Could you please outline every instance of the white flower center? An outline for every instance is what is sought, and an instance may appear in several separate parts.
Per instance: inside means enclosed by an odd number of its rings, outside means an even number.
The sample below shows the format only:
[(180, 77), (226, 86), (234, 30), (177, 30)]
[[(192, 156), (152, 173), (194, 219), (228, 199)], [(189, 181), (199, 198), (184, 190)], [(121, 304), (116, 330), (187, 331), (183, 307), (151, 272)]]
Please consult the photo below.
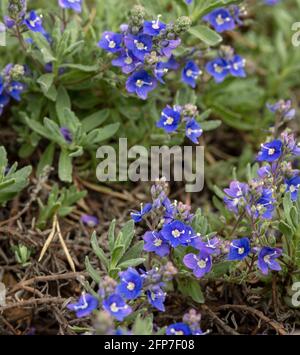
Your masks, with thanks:
[(162, 240), (158, 238), (156, 240), (155, 238), (154, 245), (154, 246), (158, 247), (162, 245)]
[(275, 153), (275, 149), (273, 148), (269, 148), (268, 151), (268, 155), (273, 155)]
[(115, 304), (117, 303), (112, 303), (110, 307), (111, 311), (114, 313), (119, 311), (119, 307)]
[(238, 254), (241, 255), (244, 253), (245, 249), (243, 247), (239, 247), (238, 250)]
[(198, 266), (200, 266), (198, 267), (202, 269), (206, 267), (206, 263), (207, 264), (205, 260), (199, 260), (197, 263)]
[(129, 291), (133, 291), (135, 288), (135, 284), (132, 282), (128, 282), (127, 287), (127, 288)]
[(177, 229), (176, 229), (171, 232), (173, 233), (171, 233), (174, 238), (176, 238), (180, 237), (181, 234), (185, 232), (183, 231), (181, 232)]

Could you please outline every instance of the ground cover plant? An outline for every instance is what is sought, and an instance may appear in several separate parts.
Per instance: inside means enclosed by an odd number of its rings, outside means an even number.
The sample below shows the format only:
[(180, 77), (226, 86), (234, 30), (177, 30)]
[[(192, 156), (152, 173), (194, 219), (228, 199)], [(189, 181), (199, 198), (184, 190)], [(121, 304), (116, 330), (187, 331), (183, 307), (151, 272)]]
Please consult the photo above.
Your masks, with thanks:
[[(2, 0), (0, 6), (0, 335), (206, 335), (213, 334), (284, 335), (297, 333), (300, 324), (300, 254), (299, 87), (299, 28), (300, 0), (181, 0), (127, 1), (77, 0)], [(204, 185), (202, 191), (188, 191), (182, 178), (162, 174), (146, 179), (130, 179), (130, 171), (141, 177), (142, 167), (130, 163), (137, 157), (130, 148), (143, 147), (140, 161), (150, 163), (142, 154), (156, 146), (189, 151), (202, 147)], [(119, 166), (105, 165), (102, 160), (113, 151), (119, 158)], [(179, 165), (188, 164), (185, 155)], [(190, 165), (198, 166), (194, 155)], [(126, 137), (126, 148), (119, 144)], [(125, 178), (122, 167), (127, 160)]]

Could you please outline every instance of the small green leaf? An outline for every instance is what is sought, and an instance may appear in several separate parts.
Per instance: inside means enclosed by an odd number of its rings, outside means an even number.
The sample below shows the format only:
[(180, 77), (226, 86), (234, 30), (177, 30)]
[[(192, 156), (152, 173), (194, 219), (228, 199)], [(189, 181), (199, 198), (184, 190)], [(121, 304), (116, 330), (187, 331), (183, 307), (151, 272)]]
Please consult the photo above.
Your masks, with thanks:
[(41, 176), (40, 175), (43, 171), (43, 169), (47, 166), (52, 166), (53, 162), (54, 155), (55, 149), (55, 144), (52, 143), (48, 145), (48, 146), (42, 155), (39, 161), (37, 168), (37, 176)]
[(125, 250), (125, 249), (124, 245), (117, 245), (113, 250), (111, 260), (111, 268), (115, 268), (118, 264), (118, 263), (124, 254)]
[(114, 241), (115, 237), (115, 227), (116, 221), (114, 218), (111, 223), (109, 227), (108, 234), (108, 238), (109, 248), (111, 252), (113, 251), (114, 247), (115, 239)]
[(202, 131), (206, 131), (213, 130), (219, 127), (222, 123), (222, 121), (220, 120), (212, 120), (203, 122), (200, 123), (202, 129), (204, 130)]
[(87, 271), (92, 279), (98, 284), (100, 283), (101, 279), (101, 278), (97, 271), (95, 270), (91, 264), (89, 259), (87, 255), (85, 258), (85, 266)]
[(59, 179), (62, 181), (71, 183), (72, 181), (72, 169), (73, 171), (72, 163), (72, 159), (69, 155), (69, 152), (66, 150), (62, 150), (60, 154), (59, 160), (58, 171)]
[(99, 246), (96, 234), (96, 232), (94, 232), (91, 237), (91, 245), (94, 252), (99, 259), (103, 264), (103, 265), (107, 271), (108, 270), (109, 264), (109, 262), (104, 252), (100, 246)]
[(180, 291), (181, 291), (183, 295), (191, 297), (194, 301), (201, 304), (205, 302), (204, 296), (200, 286), (200, 282), (193, 279), (181, 279), (178, 283), (178, 287)]
[(214, 46), (222, 42), (222, 38), (218, 33), (206, 26), (202, 25), (197, 25), (199, 26), (192, 27), (187, 31), (205, 43), (210, 46)]
[(135, 258), (137, 259), (132, 259), (122, 262), (117, 266), (121, 269), (125, 269), (129, 267), (135, 267), (145, 262), (146, 259), (144, 258)]

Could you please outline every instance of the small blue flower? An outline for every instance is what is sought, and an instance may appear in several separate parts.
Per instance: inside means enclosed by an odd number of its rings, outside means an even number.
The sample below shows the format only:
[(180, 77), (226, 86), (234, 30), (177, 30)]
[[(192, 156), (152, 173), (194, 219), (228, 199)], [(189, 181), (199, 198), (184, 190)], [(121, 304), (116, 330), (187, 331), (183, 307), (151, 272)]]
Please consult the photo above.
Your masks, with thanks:
[(168, 133), (174, 132), (177, 129), (180, 122), (180, 116), (181, 118), (180, 112), (177, 111), (173, 109), (168, 105), (164, 108), (164, 109), (161, 114), (160, 120), (156, 123), (156, 126), (163, 129)]
[(300, 176), (295, 176), (285, 181), (287, 187), (286, 191), (291, 193), (291, 199), (294, 201), (296, 201), (298, 196), (298, 191), (300, 187)]
[(157, 80), (146, 72), (144, 69), (140, 71), (135, 72), (127, 79), (126, 84), (126, 88), (129, 93), (135, 93), (142, 99), (147, 99), (148, 93), (153, 90), (154, 90), (157, 85)]
[(271, 162), (275, 161), (279, 159), (282, 153), (282, 149), (283, 143), (279, 140), (273, 140), (273, 141), (266, 143), (262, 144), (260, 152), (259, 152), (257, 157), (257, 161), (266, 161)]
[(198, 255), (191, 253), (185, 255), (183, 259), (183, 261), (184, 265), (193, 270), (193, 274), (198, 278), (202, 277), (211, 270), (212, 266), (212, 259), (210, 255), (204, 251), (200, 251)]
[(108, 52), (114, 53), (118, 52), (122, 50), (122, 46), (123, 36), (124, 35), (108, 31), (105, 31), (102, 35), (102, 36), (99, 42), (98, 41), (98, 46), (107, 51)]
[(292, 104), (291, 100), (285, 100), (287, 101), (281, 100), (280, 100), (274, 104), (271, 104), (267, 103), (267, 105), (266, 105), (270, 112), (274, 113), (278, 112), (282, 117), (284, 119), (288, 121), (289, 120), (293, 119), (296, 113), (296, 110), (290, 106), (292, 106)]
[(174, 323), (167, 327), (166, 331), (166, 335), (192, 335), (192, 333), (190, 327), (186, 324), (181, 322), (179, 323)]
[(15, 20), (14, 20), (8, 16), (4, 16), (4, 23), (7, 28), (10, 29), (14, 27), (16, 23)]
[(89, 227), (96, 227), (99, 223), (99, 219), (95, 216), (90, 215), (86, 214), (85, 214), (81, 216), (81, 222)]
[(261, 271), (264, 275), (267, 275), (269, 270), (280, 271), (281, 269), (280, 265), (279, 264), (275, 259), (281, 256), (282, 252), (280, 248), (263, 247), (259, 253), (258, 258), (258, 266)]
[(221, 32), (233, 30), (236, 27), (235, 22), (233, 18), (228, 10), (224, 8), (214, 10), (203, 18), (205, 20), (210, 23), (210, 24), (215, 30), (216, 31), (221, 33)]
[(227, 259), (230, 260), (242, 260), (247, 257), (250, 252), (251, 248), (250, 246), (250, 242), (248, 238), (240, 238), (242, 239), (237, 239), (233, 240), (230, 244), (230, 248), (229, 253)]
[(135, 57), (142, 61), (144, 61), (145, 55), (149, 53), (151, 53), (150, 52), (152, 48), (152, 41), (151, 36), (141, 34), (143, 35), (133, 36), (129, 36), (125, 37), (125, 43), (127, 48), (132, 52)]
[(274, 210), (275, 208), (275, 201), (273, 197), (273, 194), (272, 190), (267, 189), (263, 189), (261, 193), (261, 195), (255, 203), (253, 207), (254, 207), (254, 214), (255, 218), (261, 217), (267, 219), (272, 219)]
[(191, 227), (178, 220), (176, 220), (162, 227), (161, 233), (162, 237), (170, 243), (172, 247), (176, 248), (176, 247), (180, 245), (184, 245), (190, 242), (191, 238), (194, 234), (194, 233)]
[(89, 294), (83, 294), (80, 298), (77, 303), (72, 304), (68, 304), (67, 307), (70, 310), (75, 311), (78, 318), (85, 317), (91, 314), (98, 306), (98, 301), (96, 298)]
[(229, 188), (223, 190), (228, 195), (224, 197), (224, 202), (229, 210), (237, 213), (238, 211), (238, 207), (245, 203), (249, 191), (249, 187), (247, 184), (239, 182), (240, 181), (232, 181)]
[(161, 31), (162, 30), (166, 28), (166, 25), (163, 23), (159, 21), (160, 16), (161, 18), (160, 14), (157, 18), (157, 20), (149, 21), (145, 21), (144, 24), (143, 29), (143, 33), (150, 36), (158, 36)]
[(229, 69), (230, 67), (228, 63), (225, 59), (221, 58), (217, 58), (213, 60), (208, 62), (205, 67), (207, 72), (213, 77), (216, 83), (219, 83), (223, 81), (229, 73)]
[(193, 1), (194, 0), (185, 0), (186, 4), (190, 5)]
[(25, 23), (29, 30), (33, 31), (34, 32), (39, 32), (43, 34), (47, 33), (43, 27), (42, 19), (42, 15), (38, 15), (35, 11), (30, 11), (29, 15), (30, 16), (25, 19)]
[(59, 0), (59, 6), (64, 9), (71, 9), (75, 11), (76, 12), (80, 13), (82, 11), (81, 6), (81, 4), (82, 0)]
[(67, 143), (72, 143), (73, 139), (71, 131), (66, 127), (61, 127), (60, 130), (60, 132)]
[(6, 90), (7, 94), (11, 97), (17, 101), (20, 101), (21, 99), (21, 95), (25, 89), (26, 87), (26, 85), (20, 82), (16, 81), (12, 81), (7, 87)]
[(121, 321), (125, 318), (130, 314), (132, 313), (132, 308), (128, 305), (127, 305), (122, 297), (118, 294), (113, 294), (103, 301), (103, 308), (118, 320)]
[(160, 42), (161, 50), (161, 54), (164, 56), (168, 58), (171, 57), (172, 53), (181, 43), (181, 39), (177, 38), (179, 39), (170, 40), (166, 40), (166, 39)]
[(232, 59), (229, 62), (229, 66), (230, 74), (236, 77), (246, 77), (245, 67), (245, 63), (246, 63), (245, 59), (238, 55), (234, 55)]
[(192, 119), (188, 121), (186, 125), (186, 137), (190, 139), (193, 143), (198, 144), (198, 138), (202, 135), (203, 131), (200, 125), (195, 119)]
[(271, 6), (278, 4), (280, 0), (264, 0), (265, 4)]
[(150, 212), (152, 208), (152, 204), (151, 203), (147, 203), (144, 207), (142, 204), (140, 211), (134, 211), (130, 214), (132, 219), (133, 219), (135, 223), (141, 222), (144, 216)]
[(143, 281), (141, 277), (137, 271), (131, 267), (129, 267), (126, 271), (122, 272), (119, 274), (120, 278), (120, 283), (117, 287), (116, 289), (118, 293), (122, 295), (124, 298), (129, 300), (137, 298), (141, 293), (142, 289)]
[(149, 231), (144, 234), (143, 238), (145, 242), (144, 246), (144, 250), (148, 252), (153, 252), (158, 255), (158, 256), (163, 257), (169, 254), (170, 250), (170, 248), (168, 244), (164, 239), (161, 234), (161, 233), (154, 231)]
[(165, 83), (163, 79), (164, 75), (168, 74), (169, 68), (168, 62), (158, 62), (155, 67), (154, 70), (154, 74), (157, 80), (158, 80), (163, 84)]
[(201, 73), (201, 71), (194, 61), (191, 61), (187, 62), (182, 72), (182, 81), (187, 84), (193, 88), (197, 87), (196, 86), (196, 81)]
[(149, 302), (152, 306), (160, 311), (164, 312), (165, 310), (164, 302), (166, 297), (166, 293), (163, 291), (159, 285), (154, 285), (149, 288), (146, 293), (147, 294), (147, 298)]
[(134, 71), (137, 67), (139, 63), (140, 63), (138, 59), (136, 59), (130, 51), (126, 50), (124, 51), (122, 51), (120, 55), (116, 58), (112, 60), (112, 65), (123, 68), (122, 69), (122, 72), (126, 74), (128, 74)]

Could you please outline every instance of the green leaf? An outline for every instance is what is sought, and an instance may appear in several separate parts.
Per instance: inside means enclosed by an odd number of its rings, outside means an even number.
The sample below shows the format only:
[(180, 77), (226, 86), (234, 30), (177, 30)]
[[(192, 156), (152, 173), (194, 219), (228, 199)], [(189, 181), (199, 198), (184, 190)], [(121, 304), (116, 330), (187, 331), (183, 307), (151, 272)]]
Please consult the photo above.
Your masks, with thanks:
[(102, 262), (105, 269), (108, 270), (109, 266), (109, 261), (106, 256), (104, 252), (100, 246), (99, 246), (96, 234), (94, 231), (91, 237), (91, 245), (94, 252), (101, 262)]
[(42, 155), (39, 161), (37, 168), (37, 176), (41, 176), (40, 175), (43, 171), (43, 169), (47, 166), (52, 166), (53, 162), (54, 155), (55, 149), (55, 144), (51, 143), (50, 143)]
[(60, 180), (62, 181), (71, 183), (72, 181), (72, 169), (73, 171), (72, 163), (72, 159), (69, 155), (69, 152), (66, 150), (62, 150), (60, 154), (59, 160), (58, 171), (58, 175)]
[(62, 86), (61, 85), (58, 89), (57, 95), (56, 108), (56, 112), (61, 126), (64, 126), (65, 118), (65, 109), (71, 109), (71, 103), (70, 98), (66, 89)]
[(125, 249), (124, 245), (117, 245), (113, 250), (111, 260), (111, 268), (115, 268), (118, 264), (118, 263), (124, 254), (125, 250)]
[(38, 47), (41, 52), (43, 58), (44, 64), (46, 64), (50, 62), (56, 61), (56, 59), (53, 54), (50, 45), (44, 35), (38, 32), (35, 32), (31, 31), (30, 33), (30, 37), (33, 39), (34, 45)]
[(120, 124), (119, 122), (117, 123), (110, 124), (101, 128), (96, 129), (90, 132), (87, 137), (87, 143), (92, 144), (90, 145), (95, 144), (101, 142), (107, 139), (112, 137), (118, 131)]
[(183, 295), (191, 297), (194, 301), (201, 304), (205, 302), (204, 296), (200, 286), (200, 282), (193, 279), (188, 278), (186, 279), (180, 279), (180, 281), (178, 281), (178, 287), (180, 291)]
[(118, 266), (121, 270), (130, 267), (135, 267), (145, 262), (146, 259), (144, 258), (135, 258), (137, 259), (132, 259), (119, 263)]
[(151, 314), (144, 318), (140, 313), (136, 318), (132, 328), (132, 331), (134, 335), (151, 335), (153, 331), (153, 315)]
[(140, 257), (142, 253), (144, 245), (144, 241), (142, 240), (134, 244), (126, 253), (125, 253), (120, 262), (123, 262), (128, 260), (135, 259)]
[(96, 72), (99, 68), (99, 66), (97, 65), (89, 65), (75, 64), (71, 63), (69, 64), (64, 64), (60, 66), (63, 68), (67, 68), (76, 69), (83, 72)]
[(187, 31), (205, 43), (210, 46), (214, 46), (222, 42), (222, 38), (218, 33), (206, 26), (202, 25), (197, 25), (199, 26), (192, 27)]
[(87, 117), (82, 120), (82, 128), (84, 132), (89, 132), (101, 125), (109, 116), (110, 111), (108, 109), (104, 109), (99, 111), (98, 111)]
[(93, 267), (91, 264), (89, 259), (87, 255), (85, 258), (85, 266), (88, 273), (93, 280), (98, 284), (100, 283), (101, 279), (100, 275), (98, 273)]
[(222, 121), (220, 120), (212, 120), (203, 122), (200, 123), (202, 129), (204, 130), (202, 131), (206, 131), (213, 130), (219, 127), (222, 123)]
[(45, 96), (54, 101), (56, 98), (57, 93), (55, 88), (53, 85), (54, 78), (54, 74), (53, 73), (49, 73), (41, 76), (37, 79), (37, 83), (40, 85), (41, 89)]
[(115, 238), (115, 228), (116, 220), (114, 220), (116, 219), (112, 220), (111, 224), (110, 224), (108, 232), (108, 236), (109, 250), (112, 252), (114, 248)]

